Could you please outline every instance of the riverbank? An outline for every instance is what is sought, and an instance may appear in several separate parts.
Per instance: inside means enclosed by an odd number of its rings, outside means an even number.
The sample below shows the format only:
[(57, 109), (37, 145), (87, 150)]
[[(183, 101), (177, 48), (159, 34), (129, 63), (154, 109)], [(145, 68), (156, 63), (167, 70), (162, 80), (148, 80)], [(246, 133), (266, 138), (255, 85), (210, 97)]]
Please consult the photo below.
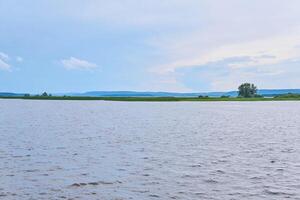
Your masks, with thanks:
[(212, 101), (300, 101), (300, 97), (292, 97), (286, 98), (288, 97), (266, 98), (261, 97), (255, 98), (242, 98), (234, 97), (230, 98), (226, 97), (227, 98), (217, 97), (206, 97), (202, 98), (194, 97), (93, 97), (71, 96), (45, 96), (47, 97), (41, 96), (32, 96), (28, 97), (22, 96), (15, 97), (7, 96), (8, 97), (2, 96), (0, 99), (14, 99), (35, 100), (93, 100), (114, 101), (143, 101), (156, 102), (154, 101), (160, 102), (164, 102), (185, 101), (207, 101), (205, 102)]

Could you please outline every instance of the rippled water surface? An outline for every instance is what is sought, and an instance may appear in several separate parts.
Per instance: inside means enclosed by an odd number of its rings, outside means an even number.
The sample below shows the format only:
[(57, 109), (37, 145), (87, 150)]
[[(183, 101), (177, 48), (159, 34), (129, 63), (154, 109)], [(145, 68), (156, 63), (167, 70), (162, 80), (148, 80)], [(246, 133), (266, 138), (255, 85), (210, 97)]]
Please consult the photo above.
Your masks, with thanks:
[(0, 100), (0, 199), (92, 199), (114, 200), (131, 199), (135, 200), (162, 199), (218, 199), (222, 200), (237, 199), (300, 199), (300, 102), (166, 102), (162, 103), (138, 102), (67, 101)]

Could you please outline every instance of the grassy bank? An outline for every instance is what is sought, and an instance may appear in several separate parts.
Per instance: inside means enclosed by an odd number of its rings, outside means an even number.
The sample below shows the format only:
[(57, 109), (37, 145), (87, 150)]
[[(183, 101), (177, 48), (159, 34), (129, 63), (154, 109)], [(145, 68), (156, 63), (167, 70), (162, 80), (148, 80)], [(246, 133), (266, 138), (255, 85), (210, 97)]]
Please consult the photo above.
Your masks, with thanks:
[(13, 97), (9, 96), (5, 97), (6, 96), (2, 96), (1, 99), (14, 99), (35, 100), (94, 100), (115, 101), (150, 101), (155, 102), (155, 101), (159, 102), (166, 101), (216, 101), (296, 101), (300, 100), (300, 97), (288, 97), (266, 98), (258, 97), (260, 98), (231, 98), (209, 97), (204, 98), (192, 97), (90, 97), (68, 96), (45, 96), (47, 97), (41, 96), (32, 96), (28, 97), (22, 96)]

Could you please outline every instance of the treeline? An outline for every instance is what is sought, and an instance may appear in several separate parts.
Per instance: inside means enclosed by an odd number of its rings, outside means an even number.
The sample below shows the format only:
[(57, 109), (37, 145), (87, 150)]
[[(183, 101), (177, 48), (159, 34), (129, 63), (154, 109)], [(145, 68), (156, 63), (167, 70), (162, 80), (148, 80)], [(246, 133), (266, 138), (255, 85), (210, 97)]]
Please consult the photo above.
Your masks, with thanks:
[(300, 98), (300, 94), (290, 93), (286, 93), (288, 94), (283, 94), (274, 96), (274, 98)]
[(41, 93), (43, 94), (31, 95), (28, 93), (24, 94), (24, 97), (51, 97), (52, 95), (53, 94), (49, 94), (46, 92)]
[[(229, 96), (227, 95), (223, 95), (219, 97), (212, 97), (205, 95), (200, 95), (199, 94), (198, 99), (208, 100), (221, 99), (225, 100), (230, 98), (231, 99), (247, 99), (251, 98), (258, 99), (270, 98), (283, 99), (300, 99), (300, 94), (290, 93), (271, 96), (270, 95), (264, 96), (258, 94), (257, 91), (258, 91), (257, 86), (251, 83), (242, 83), (238, 88), (238, 96), (236, 97)], [(148, 97), (150, 98), (144, 97), (117, 97), (117, 98), (114, 99), (130, 100), (136, 99), (155, 100), (153, 99), (160, 100), (168, 101), (171, 100), (188, 100), (186, 99), (192, 100), (198, 97)], [(53, 99), (52, 94), (45, 92), (42, 93), (37, 95), (35, 95), (25, 94), (24, 97), (27, 98), (37, 97), (40, 98), (45, 98), (45, 99), (49, 98)], [(89, 98), (91, 97), (71, 97), (67, 96), (63, 95), (65, 96), (61, 96), (53, 97), (58, 98), (73, 99), (75, 98), (80, 99), (84, 99)], [(103, 97), (95, 97), (95, 99), (99, 99)], [(112, 97), (107, 97), (113, 99), (115, 98)]]

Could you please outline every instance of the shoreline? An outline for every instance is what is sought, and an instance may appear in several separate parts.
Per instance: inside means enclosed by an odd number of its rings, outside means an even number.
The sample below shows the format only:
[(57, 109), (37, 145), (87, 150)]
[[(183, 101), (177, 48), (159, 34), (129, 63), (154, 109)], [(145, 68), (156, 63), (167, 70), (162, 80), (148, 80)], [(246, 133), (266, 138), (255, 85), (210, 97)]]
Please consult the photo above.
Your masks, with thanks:
[(281, 97), (275, 98), (265, 98), (261, 97), (255, 98), (245, 98), (233, 97), (229, 98), (213, 97), (200, 98), (196, 97), (91, 97), (69, 96), (46, 96), (48, 97), (38, 96), (26, 97), (22, 96), (14, 97), (5, 96), (1, 96), (0, 99), (11, 99), (32, 100), (76, 100), (85, 101), (90, 100), (95, 101), (99, 100), (106, 101), (122, 101), (143, 102), (166, 102), (191, 101), (196, 102), (194, 101), (205, 102), (230, 101), (234, 101), (232, 102), (239, 101), (300, 101), (300, 98), (295, 97), (293, 98), (283, 98), (285, 97), (279, 98)]

